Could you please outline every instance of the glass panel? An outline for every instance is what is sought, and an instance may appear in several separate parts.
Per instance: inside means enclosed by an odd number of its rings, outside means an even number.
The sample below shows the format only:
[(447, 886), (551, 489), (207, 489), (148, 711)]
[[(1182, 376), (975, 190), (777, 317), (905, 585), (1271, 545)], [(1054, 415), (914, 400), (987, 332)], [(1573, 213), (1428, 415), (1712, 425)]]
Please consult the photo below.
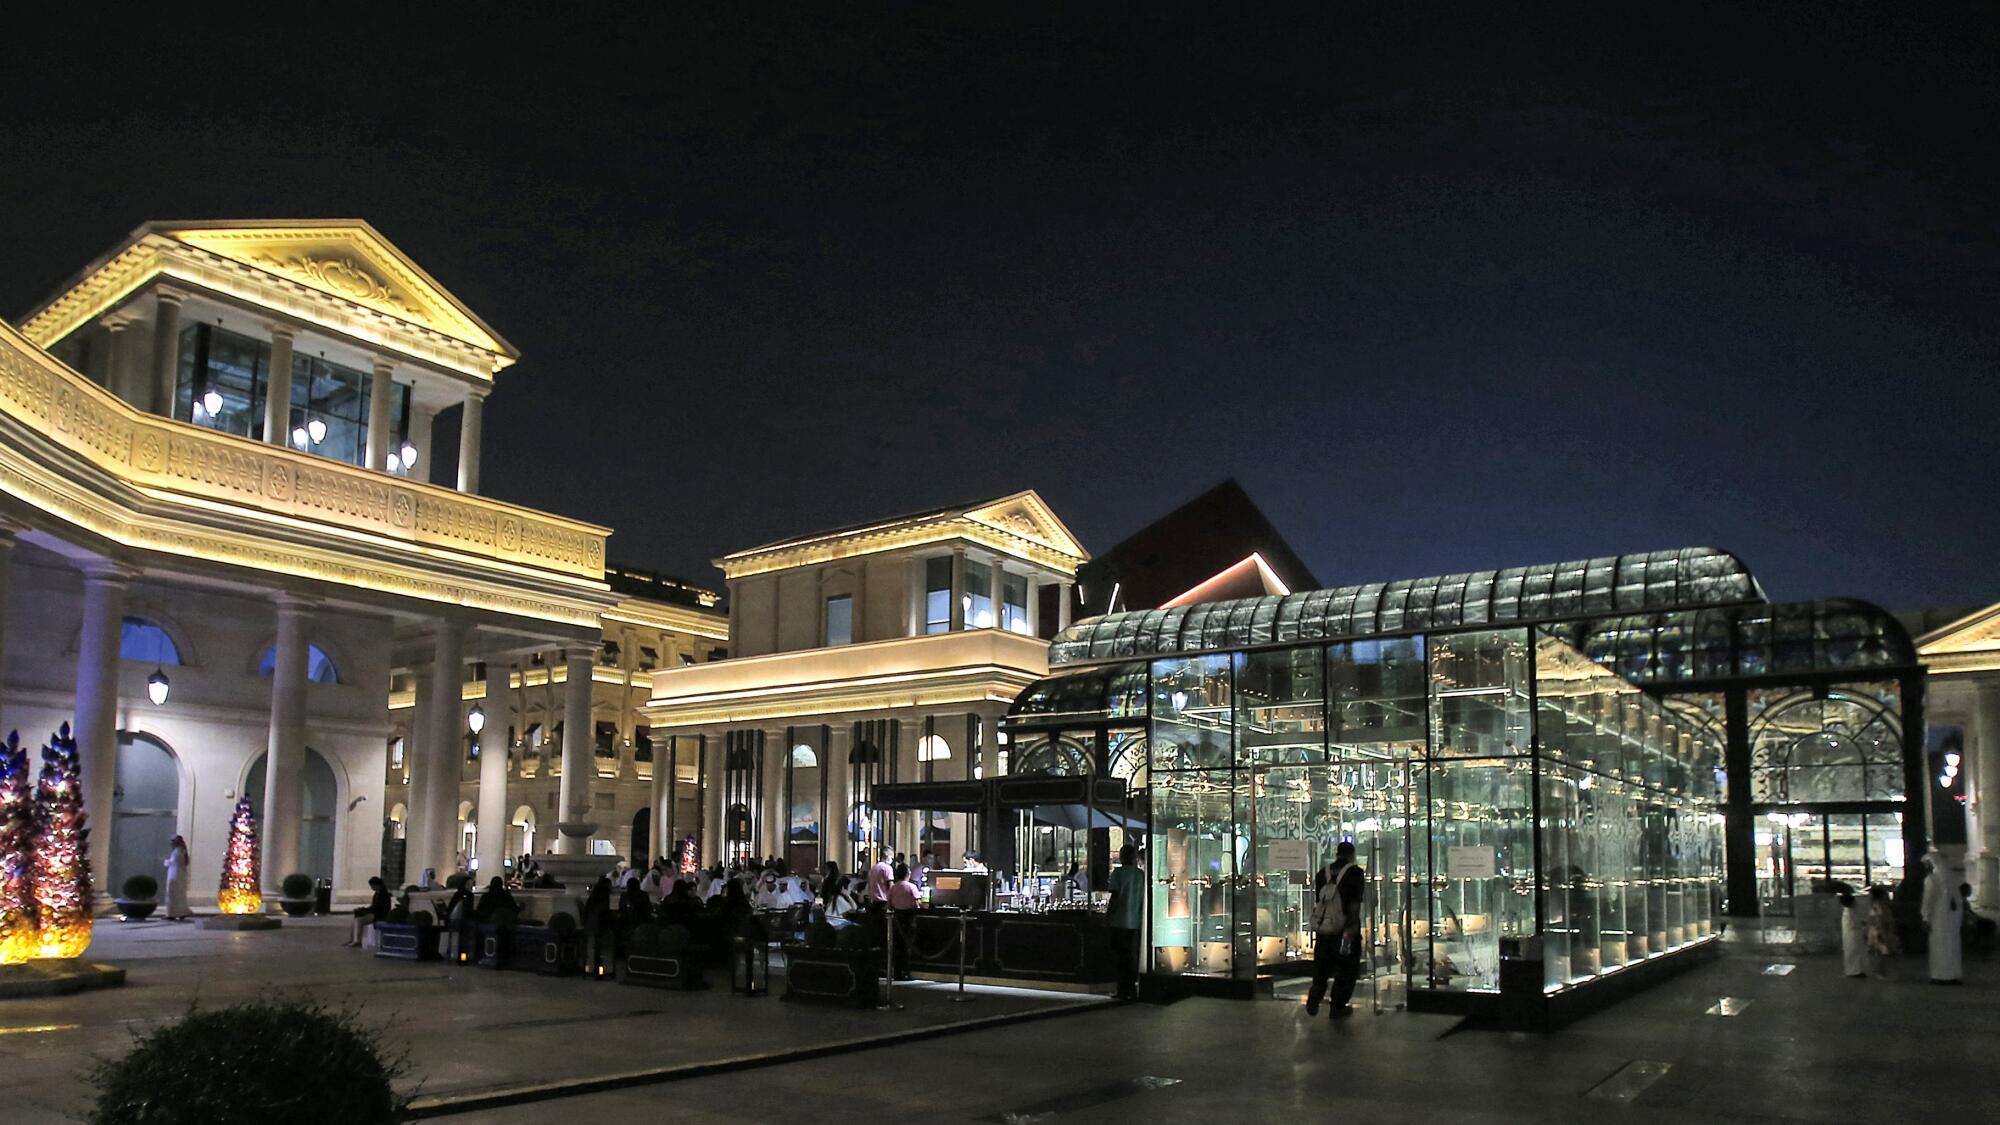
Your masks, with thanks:
[(1231, 764), (1231, 658), (1224, 655), (1155, 661), (1152, 670), (1152, 712), (1151, 737), (1155, 769), (1176, 770), (1227, 767)]
[(1527, 746), (1529, 677), (1531, 673), (1525, 630), (1503, 630), (1432, 637), (1431, 753), (1438, 755), (1485, 756), (1524, 753)]
[(1752, 801), (1761, 804), (1794, 804), (1841, 801), (1903, 801), (1900, 699), (1895, 683), (1836, 685), (1818, 699), (1810, 689), (1790, 688), (1754, 689), (1747, 693), (1751, 747)]
[(950, 593), (951, 583), (951, 559), (947, 556), (937, 556), (925, 560), (926, 593), (925, 598), (925, 633), (930, 634), (949, 632), (951, 617)]
[(1152, 886), (1153, 969), (1160, 972), (1226, 976), (1236, 969), (1232, 948), (1239, 850), (1230, 770), (1152, 774), (1151, 783), (1152, 824), (1148, 851), (1159, 867)]
[(991, 598), (991, 570), (988, 565), (968, 559), (963, 564), (963, 585), (964, 620), (967, 628), (991, 628), (995, 626), (994, 608)]
[(1235, 730), (1237, 741), (1236, 762), (1274, 764), (1325, 761), (1325, 703), (1323, 687), (1323, 654), (1319, 648), (1300, 648), (1235, 655)]
[(1427, 950), (1427, 961), (1419, 964), (1424, 984), (1433, 989), (1461, 991), (1498, 991), (1499, 939), (1533, 933), (1533, 837), (1530, 828), (1529, 759), (1522, 758), (1473, 760), (1432, 758), (1424, 769), (1423, 796), (1430, 841), (1418, 857), (1419, 879), (1430, 888), (1425, 922), (1411, 936)]
[(851, 644), (853, 639), (852, 595), (841, 595), (825, 599), (825, 643), (829, 646)]
[(1009, 631), (1024, 635), (1030, 632), (1027, 608), (1028, 602), (1028, 579), (1025, 575), (1003, 574), (1003, 611), (1001, 627)]
[(1332, 645), (1327, 649), (1329, 689), (1332, 695), (1330, 740), (1337, 756), (1405, 756), (1424, 752), (1424, 720), (1427, 685), (1424, 640), (1420, 636), (1378, 641), (1362, 641)]

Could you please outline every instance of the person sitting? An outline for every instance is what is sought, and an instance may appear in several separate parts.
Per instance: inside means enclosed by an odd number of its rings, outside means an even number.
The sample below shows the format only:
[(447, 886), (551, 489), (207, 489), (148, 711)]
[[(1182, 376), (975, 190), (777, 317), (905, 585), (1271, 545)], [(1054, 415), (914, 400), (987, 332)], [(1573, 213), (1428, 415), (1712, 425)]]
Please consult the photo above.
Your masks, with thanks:
[(475, 911), (476, 921), (510, 926), (519, 913), (519, 903), (507, 890), (502, 879), (496, 875), (490, 882), (486, 891), (480, 898)]
[(618, 914), (621, 925), (634, 926), (651, 920), (654, 913), (654, 898), (640, 886), (628, 884), (619, 902)]
[(966, 851), (961, 869), (968, 872), (987, 872), (988, 870), (979, 853), (975, 851)]
[(700, 916), (701, 902), (695, 895), (693, 879), (681, 879), (676, 881), (673, 889), (662, 902), (658, 914), (659, 921), (665, 925), (676, 925), (686, 927), (692, 931)]
[(847, 916), (859, 908), (859, 904), (852, 891), (850, 880), (844, 876), (836, 875), (822, 890), (822, 909), (826, 920), (837, 925), (847, 921)]
[(732, 880), (726, 884), (717, 913), (722, 925), (722, 934), (734, 934), (742, 922), (753, 913), (752, 905), (742, 886), (741, 882)]
[(456, 880), (453, 892), (446, 905), (438, 924), (444, 928), (445, 938), (449, 947), (443, 951), (448, 958), (456, 956), (468, 940), (477, 940), (468, 936), (467, 931), (472, 927), (475, 901), (472, 889), (473, 884), (470, 877), (461, 877)]
[(390, 897), (383, 879), (376, 875), (367, 881), (372, 891), (369, 905), (354, 909), (349, 941), (342, 944), (346, 947), (358, 947), (362, 945), (366, 933), (377, 923), (387, 920), (391, 911)]

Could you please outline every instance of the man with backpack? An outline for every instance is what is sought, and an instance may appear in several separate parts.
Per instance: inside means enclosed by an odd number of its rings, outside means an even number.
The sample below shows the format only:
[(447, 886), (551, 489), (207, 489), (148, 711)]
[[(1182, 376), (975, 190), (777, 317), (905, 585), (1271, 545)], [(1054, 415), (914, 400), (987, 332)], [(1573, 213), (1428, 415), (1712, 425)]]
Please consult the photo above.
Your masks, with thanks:
[(1366, 870), (1355, 862), (1355, 847), (1351, 841), (1342, 841), (1336, 848), (1335, 859), (1323, 868), (1316, 883), (1313, 919), (1315, 938), (1314, 973), (1306, 1004), (1307, 1015), (1316, 1017), (1321, 999), (1327, 995), (1329, 975), (1333, 978), (1330, 1015), (1334, 1020), (1352, 1016), (1349, 1004), (1359, 972), (1362, 913), (1368, 887)]

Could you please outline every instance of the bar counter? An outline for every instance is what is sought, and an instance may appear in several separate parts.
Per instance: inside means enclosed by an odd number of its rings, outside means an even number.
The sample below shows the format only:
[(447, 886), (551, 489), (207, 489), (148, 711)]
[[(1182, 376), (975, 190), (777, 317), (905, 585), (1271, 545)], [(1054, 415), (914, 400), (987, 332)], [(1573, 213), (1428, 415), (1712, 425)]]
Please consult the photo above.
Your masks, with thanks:
[[(1100, 985), (1113, 981), (1114, 972), (1109, 933), (1102, 913), (1079, 909), (1041, 912), (972, 911), (964, 925), (966, 939), (965, 972), (974, 977)], [(956, 974), (960, 966), (960, 910), (923, 907), (913, 918), (914, 937), (908, 954), (911, 967), (931, 973)]]

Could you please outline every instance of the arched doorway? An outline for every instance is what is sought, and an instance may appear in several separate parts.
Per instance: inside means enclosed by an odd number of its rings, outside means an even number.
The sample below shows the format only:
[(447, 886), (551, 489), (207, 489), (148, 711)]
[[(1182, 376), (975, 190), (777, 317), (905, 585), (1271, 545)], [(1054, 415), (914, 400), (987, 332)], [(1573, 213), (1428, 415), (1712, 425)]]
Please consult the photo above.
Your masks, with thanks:
[(652, 813), (650, 808), (642, 808), (634, 814), (631, 824), (630, 864), (633, 868), (643, 870), (651, 865), (650, 840), (650, 826)]
[[(334, 879), (338, 787), (332, 768), (318, 752), (308, 746), (304, 754), (302, 820), (298, 870), (316, 879)], [(263, 804), (265, 798), (267, 754), (259, 754), (245, 780), (245, 794), (250, 798), (260, 825), (266, 825)], [(274, 873), (279, 879), (291, 872)]]
[(507, 852), (510, 860), (522, 854), (532, 854), (534, 850), (536, 815), (532, 806), (524, 804), (516, 809), (510, 820)]
[(179, 769), (173, 750), (152, 735), (133, 732), (119, 732), (108, 879), (104, 886), (116, 894), (126, 879), (134, 875), (147, 874), (164, 888), (164, 861), (170, 840), (177, 832), (179, 801)]

